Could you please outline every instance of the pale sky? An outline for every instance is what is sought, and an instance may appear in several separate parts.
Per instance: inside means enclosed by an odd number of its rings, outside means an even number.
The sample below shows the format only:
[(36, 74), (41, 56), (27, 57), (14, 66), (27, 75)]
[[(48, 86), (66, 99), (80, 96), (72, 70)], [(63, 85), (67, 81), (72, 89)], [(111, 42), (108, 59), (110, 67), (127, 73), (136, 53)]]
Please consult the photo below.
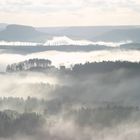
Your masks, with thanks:
[(140, 0), (0, 0), (0, 22), (3, 23), (10, 23), (23, 24), (37, 26), (84, 26), (105, 25), (140, 25)]

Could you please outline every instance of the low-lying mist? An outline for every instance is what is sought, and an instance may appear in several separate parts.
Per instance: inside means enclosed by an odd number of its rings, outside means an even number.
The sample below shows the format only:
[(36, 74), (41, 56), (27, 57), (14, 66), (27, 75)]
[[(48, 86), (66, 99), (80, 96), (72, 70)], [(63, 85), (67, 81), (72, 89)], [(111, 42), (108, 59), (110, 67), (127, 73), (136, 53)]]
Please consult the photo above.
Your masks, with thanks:
[[(108, 62), (92, 63), (78, 64), (71, 67), (71, 69), (63, 67), (59, 68), (53, 68), (48, 70), (30, 71), (32, 70), (14, 72), (8, 73), (8, 72), (0, 74), (0, 79), (2, 79), (0, 86), (0, 97), (0, 140), (9, 140), (13, 139), (18, 140), (20, 139), (35, 140), (43, 139), (42, 140), (93, 140), (93, 139), (100, 140), (138, 140), (140, 135), (140, 122), (139, 118), (140, 112), (140, 95), (139, 93), (140, 89), (139, 85), (140, 79), (140, 63), (123, 62), (119, 61), (117, 62)], [(124, 54), (130, 55), (131, 52), (121, 52)], [(88, 56), (94, 58), (93, 52)], [(45, 54), (41, 54), (48, 58), (45, 51)], [(84, 56), (84, 54), (79, 54), (80, 56)], [(136, 54), (139, 52), (132, 52)], [(66, 57), (73, 56), (71, 55)]]
[[(60, 82), (59, 81), (58, 77), (52, 75), (48, 75), (43, 73), (36, 72), (32, 73), (33, 72), (28, 72), (24, 73), (25, 72), (21, 73), (15, 73), (11, 74), (7, 73), (5, 74), (0, 74), (0, 80), (1, 78), (3, 82), (2, 83), (0, 86), (0, 96), (3, 97), (9, 97), (7, 96), (16, 97), (25, 97), (25, 98), (29, 96), (37, 97), (41, 97), (46, 96), (50, 89), (50, 85), (51, 86), (55, 85)], [(46, 85), (45, 90), (44, 87), (43, 89), (44, 85)]]
[(15, 54), (16, 53), (11, 53), (1, 52), (0, 57), (0, 71), (3, 72), (5, 71), (7, 65), (10, 64), (15, 63), (29, 59), (36, 58), (44, 59), (48, 59), (51, 60), (53, 65), (57, 67), (61, 66), (59, 65), (64, 65), (67, 67), (71, 67), (71, 65), (82, 63), (83, 64), (86, 62), (93, 62), (112, 61), (124, 61), (135, 62), (139, 62), (140, 58), (140, 52), (136, 50), (124, 50), (116, 49), (114, 50), (105, 50), (86, 52), (70, 52), (52, 51), (38, 52), (25, 55), (21, 54), (19, 52)]
[(20, 47), (25, 46), (60, 46), (64, 45), (66, 46), (75, 45), (79, 46), (90, 45), (102, 45), (110, 47), (120, 47), (121, 45), (128, 44), (132, 43), (134, 41), (128, 40), (126, 40), (122, 41), (124, 40), (117, 42), (112, 42), (98, 41), (94, 42), (89, 40), (74, 40), (66, 36), (55, 36), (57, 37), (53, 37), (51, 40), (47, 40), (46, 42), (39, 43), (41, 42), (24, 42), (18, 41), (12, 42), (4, 41), (0, 41), (0, 46), (22, 46)]

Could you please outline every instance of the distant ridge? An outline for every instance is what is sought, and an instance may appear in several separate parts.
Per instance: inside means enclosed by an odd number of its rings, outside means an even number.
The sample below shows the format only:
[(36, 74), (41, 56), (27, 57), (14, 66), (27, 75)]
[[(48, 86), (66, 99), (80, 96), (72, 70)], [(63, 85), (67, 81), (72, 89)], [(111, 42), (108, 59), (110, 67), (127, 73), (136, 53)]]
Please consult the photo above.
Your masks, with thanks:
[(118, 29), (112, 30), (102, 34), (102, 35), (97, 36), (96, 35), (95, 40), (99, 40), (99, 39), (103, 41), (113, 41), (128, 40), (132, 40), (133, 42), (140, 43), (140, 28), (133, 28), (131, 29)]
[(9, 25), (5, 23), (0, 23), (0, 31), (4, 30), (4, 29)]
[(41, 42), (46, 40), (48, 36), (46, 33), (44, 33), (37, 31), (34, 27), (30, 26), (19, 25), (13, 24), (12, 25), (8, 25), (5, 29), (0, 32), (0, 40), (9, 41), (17, 41), (28, 42), (26, 41), (31, 42)]
[(93, 26), (81, 27), (83, 26), (75, 27), (48, 27), (38, 28), (30, 26), (21, 25), (13, 24), (9, 25), (5, 24), (0, 24), (0, 41), (8, 41), (13, 42), (17, 41), (22, 42), (29, 42), (44, 43), (50, 39), (51, 39), (56, 36), (60, 37), (62, 36), (66, 36), (74, 40), (80, 40), (99, 41), (114, 42), (118, 42), (123, 41), (130, 40), (136, 43), (140, 43), (140, 37), (139, 39), (140, 33), (140, 26)]
[(102, 41), (113, 42), (129, 40), (136, 41), (134, 40), (139, 41), (140, 39), (139, 40), (140, 32), (140, 26), (136, 25), (138, 26), (85, 26), (65, 27), (58, 27), (36, 28), (39, 31), (41, 31), (49, 34), (52, 33), (56, 36), (66, 36), (73, 39), (78, 39), (94, 41)]

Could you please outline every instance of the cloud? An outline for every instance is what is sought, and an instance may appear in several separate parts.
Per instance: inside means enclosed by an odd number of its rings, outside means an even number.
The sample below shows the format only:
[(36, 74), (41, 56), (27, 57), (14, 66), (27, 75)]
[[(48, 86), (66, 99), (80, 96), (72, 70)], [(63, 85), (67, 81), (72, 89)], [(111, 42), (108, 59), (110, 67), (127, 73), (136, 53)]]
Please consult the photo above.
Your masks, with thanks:
[[(101, 41), (97, 42), (93, 42), (88, 40), (73, 40), (70, 38), (66, 36), (61, 36), (57, 37), (53, 37), (53, 39), (51, 40), (46, 40), (48, 41), (44, 44), (42, 45), (47, 46), (56, 46), (67, 45), (65, 46), (70, 45), (75, 45), (79, 46), (90, 45), (101, 45), (109, 47), (120, 47), (122, 45), (131, 43), (134, 42), (130, 40), (118, 42), (105, 42)], [(1, 45), (1, 41), (0, 43)]]
[[(26, 73), (8, 74), (4, 74), (6, 75), (0, 74), (0, 78), (3, 80), (4, 84), (1, 84), (0, 87), (0, 97), (20, 97), (27, 98), (29, 96), (40, 98), (44, 98), (48, 96), (46, 95), (51, 92), (52, 88), (50, 87), (57, 84), (60, 82), (57, 77), (52, 75), (48, 75), (41, 73), (38, 72), (34, 73), (28, 72), (30, 73)], [(12, 84), (11, 82), (12, 80)]]
[(136, 62), (140, 62), (140, 52), (136, 50), (122, 50), (117, 49), (113, 50), (104, 50), (100, 51), (82, 52), (67, 52), (49, 51), (33, 53), (27, 55), (15, 54), (3, 52), (0, 55), (0, 71), (5, 71), (7, 65), (10, 64), (19, 62), (34, 58), (47, 59), (51, 60), (53, 65), (54, 65), (57, 67), (61, 66), (59, 65), (64, 65), (68, 67), (69, 67), (72, 65), (81, 63), (83, 64), (86, 62), (94, 62), (111, 61), (123, 61)]
[[(35, 135), (33, 132), (29, 135), (22, 135), (24, 131), (20, 134), (12, 138), (16, 140), (23, 139), (32, 140), (40, 140), (38, 139), (46, 140), (46, 138), (54, 140), (78, 140), (76, 139), (87, 140), (93, 139), (100, 140), (102, 139), (107, 140), (117, 140), (132, 139), (137, 140), (140, 136), (140, 126), (139, 115), (140, 111), (135, 109), (135, 107), (140, 105), (139, 84), (140, 79), (139, 72), (137, 68), (130, 64), (130, 68), (122, 69), (114, 67), (114, 71), (107, 71), (103, 70), (102, 72), (96, 71), (95, 74), (92, 70), (96, 67), (92, 67), (85, 65), (86, 70), (82, 69), (76, 72), (75, 71), (69, 72), (50, 75), (46, 73), (37, 72), (39, 73), (32, 72), (10, 73), (0, 74), (0, 78), (3, 82), (0, 86), (0, 94), (2, 98), (2, 96), (15, 97), (23, 97), (27, 98), (29, 96), (46, 99), (39, 101), (35, 99), (28, 99), (26, 103), (23, 99), (12, 98), (0, 100), (2, 101), (5, 100), (6, 101), (3, 107), (4, 108), (21, 110), (20, 111), (25, 109), (24, 105), (26, 105), (29, 109), (31, 105), (31, 110), (39, 111), (47, 108), (46, 124), (44, 123), (43, 127), (39, 128)], [(0, 140), (10, 140), (11, 136), (4, 138), (0, 138)], [(24, 126), (28, 126), (25, 119), (23, 121)], [(29, 120), (29, 124), (32, 124), (33, 120)], [(85, 71), (88, 69), (92, 71), (89, 72)], [(132, 55), (131, 51), (128, 56)], [(107, 103), (109, 106), (105, 107)], [(47, 85), (48, 82), (51, 85)], [(138, 56), (140, 56), (138, 51)], [(113, 62), (113, 67), (115, 64)], [(8, 130), (3, 132), (8, 132)], [(120, 52), (117, 54), (120, 55)], [(16, 104), (18, 101), (18, 105)], [(10, 124), (8, 123), (6, 126)]]
[(140, 5), (139, 1), (138, 3), (137, 0), (112, 0), (114, 1), (110, 0), (89, 0), (85, 2), (85, 5), (88, 5), (90, 7), (94, 7), (94, 6), (98, 8), (109, 9), (115, 10), (113, 9), (115, 8), (116, 9), (123, 8), (127, 8), (134, 9)]
[[(40, 139), (45, 140), (46, 138), (60, 140), (75, 140), (79, 139), (84, 140), (96, 139), (98, 140), (102, 139), (106, 140), (110, 139), (117, 140), (122, 140), (130, 138), (135, 140), (139, 138), (140, 132), (139, 128), (140, 124), (139, 119), (139, 111), (135, 111), (132, 107), (140, 104), (139, 101), (139, 82), (140, 80), (139, 71), (136, 75), (135, 70), (137, 69), (129, 69), (116, 69), (110, 72), (109, 71), (100, 73), (92, 73), (94, 72), (84, 74), (83, 71), (78, 72), (78, 74), (73, 71), (71, 74), (65, 73), (60, 74), (59, 77), (63, 81), (58, 82), (58, 84), (54, 86), (49, 86), (45, 84), (36, 83), (35, 85), (30, 83), (36, 82), (34, 78), (40, 79), (43, 83), (44, 78), (48, 78), (46, 74), (42, 73), (23, 73), (3, 74), (5, 75), (0, 74), (0, 78), (3, 79), (3, 84), (0, 85), (0, 92), (4, 96), (8, 96), (23, 97), (27, 98), (27, 96), (38, 97), (42, 96), (43, 99), (46, 99), (45, 105), (43, 101), (43, 106), (47, 107), (47, 118), (46, 116), (47, 123), (44, 129), (41, 133), (31, 134), (29, 138), (25, 136), (19, 138), (25, 139), (32, 140), (32, 136), (36, 140)], [(32, 103), (31, 99), (28, 106), (33, 106), (33, 109), (44, 109), (44, 107), (40, 105), (39, 106), (35, 99), (35, 108), (34, 105), (34, 100)], [(22, 105), (22, 109), (24, 109), (24, 105), (19, 102), (16, 108), (19, 109)], [(107, 100), (107, 104), (112, 105), (113, 101), (113, 109), (109, 107), (106, 108), (106, 102)], [(12, 101), (5, 104), (10, 107), (9, 108), (13, 105), (15, 108), (15, 105), (11, 104)], [(57, 78), (58, 75), (53, 74), (53, 76)], [(16, 137), (15, 139), (20, 139)]]
[(36, 1), (30, 0), (21, 0), (23, 1), (15, 0), (1, 0), (0, 3), (0, 18), (1, 22), (24, 24), (38, 26), (62, 26), (89, 25), (112, 25), (131, 24), (135, 25), (140, 23), (140, 2), (137, 0), (83, 0), (59, 0), (55, 1), (47, 0), (40, 0)]
[(42, 13), (42, 12), (44, 13), (60, 11), (66, 10), (67, 11), (71, 10), (75, 10), (81, 7), (80, 1), (76, 1), (76, 2), (69, 0), (66, 1), (62, 0), (54, 1), (46, 0), (48, 1), (42, 0), (39, 1), (27, 0), (20, 1), (16, 0), (9, 0), (3, 1), (4, 0), (0, 1), (1, 6), (0, 10), (2, 11), (9, 12), (29, 12)]
[(44, 0), (37, 1), (29, 0), (25, 0), (21, 1), (17, 0), (2, 0), (0, 1), (1, 7), (0, 9), (6, 12), (11, 12), (9, 11), (15, 12), (19, 11), (20, 12), (26, 12), (28, 11), (37, 13), (44, 12), (44, 13), (53, 12), (67, 11), (71, 12), (71, 10), (79, 10), (86, 8), (90, 8), (103, 10), (111, 9), (111, 11), (115, 9), (122, 8), (127, 8), (132, 10), (135, 9), (139, 9), (140, 5), (140, 3), (135, 0), (98, 0), (86, 0), (88, 1), (80, 0), (56, 0), (58, 1)]
[(17, 0), (1, 0), (0, 5), (1, 3), (1, 10), (10, 11), (27, 11), (25, 10), (36, 12), (40, 12), (47, 11), (45, 12), (54, 11), (63, 10), (67, 11), (72, 10), (77, 10), (81, 8), (86, 8), (90, 7), (95, 8), (107, 9), (114, 8), (123, 8), (138, 9), (138, 8), (140, 4), (138, 1), (138, 0), (103, 0), (86, 0), (88, 1), (80, 0), (59, 0), (55, 1), (45, 0), (36, 1), (30, 0), (25, 0), (21, 1)]

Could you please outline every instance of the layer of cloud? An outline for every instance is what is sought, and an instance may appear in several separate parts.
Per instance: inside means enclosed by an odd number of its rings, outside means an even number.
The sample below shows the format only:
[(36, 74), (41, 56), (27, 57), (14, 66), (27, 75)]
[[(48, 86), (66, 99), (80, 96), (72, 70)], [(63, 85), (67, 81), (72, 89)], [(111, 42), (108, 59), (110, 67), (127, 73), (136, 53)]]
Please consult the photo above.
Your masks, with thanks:
[[(99, 25), (114, 24), (138, 24), (140, 23), (139, 19), (140, 15), (140, 2), (137, 0), (85, 0), (56, 0), (58, 1), (44, 0), (37, 1), (29, 0), (25, 0), (21, 1), (17, 0), (1, 0), (0, 3), (0, 13), (1, 21), (3, 22), (7, 22), (11, 23), (13, 22), (23, 24), (27, 24), (39, 26), (47, 26), (47, 25), (51, 26), (68, 25), (94, 25), (101, 24)], [(33, 22), (33, 21), (37, 21), (38, 22)], [(11, 16), (12, 14), (12, 18), (10, 18)], [(43, 20), (38, 20), (41, 19)], [(72, 22), (75, 21), (74, 23)]]
[(76, 45), (80, 46), (89, 45), (101, 45), (109, 47), (120, 47), (122, 45), (132, 43), (132, 41), (128, 40), (129, 41), (114, 42), (105, 42), (101, 41), (95, 42), (87, 40), (73, 40), (70, 38), (66, 36), (61, 36), (63, 37), (59, 36), (61, 37), (55, 37), (51, 40), (49, 40), (43, 45), (46, 46), (56, 46), (67, 45), (65, 46), (70, 45)]
[[(70, 74), (66, 73), (59, 74), (61, 80), (55, 87), (45, 84), (37, 83), (43, 81), (44, 83), (44, 78), (48, 79), (47, 78), (47, 74), (26, 72), (27, 73), (0, 74), (0, 78), (3, 79), (3, 83), (0, 87), (0, 96), (6, 96), (23, 97), (27, 98), (28, 96), (37, 97), (41, 97), (46, 100), (45, 109), (47, 108), (47, 116), (45, 116), (48, 124), (44, 124), (44, 130), (39, 133), (34, 134), (25, 136), (23, 135), (15, 136), (14, 140), (15, 139), (26, 139), (30, 140), (34, 139), (36, 140), (40, 139), (45, 140), (46, 138), (54, 140), (54, 139), (59, 140), (78, 140), (76, 139), (87, 140), (95, 139), (100, 140), (102, 139), (107, 140), (109, 139), (114, 140), (119, 140), (130, 139), (138, 140), (140, 133), (139, 124), (140, 126), (139, 115), (140, 111), (135, 109), (135, 107), (140, 105), (139, 100), (139, 83), (140, 79), (139, 72), (135, 69), (116, 69), (110, 72), (109, 71), (100, 73), (93, 73), (83, 74), (87, 71), (80, 71), (77, 75), (74, 71)], [(10, 102), (4, 102), (8, 109), (13, 107), (8, 107), (8, 105), (12, 106), (20, 107), (24, 108), (24, 101), (20, 99), (16, 99), (14, 100), (9, 98), (8, 101)], [(41, 106), (40, 110), (44, 109), (43, 106), (37, 104), (37, 100), (31, 99), (28, 102), (28, 107), (32, 106), (32, 107), (36, 109)], [(17, 101), (21, 100), (23, 104), (13, 105), (14, 101), (19, 102)], [(38, 82), (32, 78), (37, 76)], [(110, 106), (106, 107), (106, 102)], [(52, 75), (57, 78), (58, 75)], [(88, 67), (85, 65), (86, 69)], [(26, 122), (25, 120), (22, 122)], [(32, 122), (31, 120), (28, 122)], [(31, 83), (36, 82), (33, 84)]]
[(6, 66), (9, 64), (10, 64), (26, 60), (34, 58), (47, 59), (51, 60), (53, 65), (54, 65), (57, 67), (59, 67), (61, 65), (65, 65), (68, 67), (75, 64), (80, 63), (84, 64), (86, 62), (94, 62), (111, 61), (125, 61), (136, 62), (140, 62), (140, 52), (135, 50), (127, 50), (129, 51), (122, 50), (117, 49), (119, 50), (114, 49), (116, 50), (105, 50), (101, 51), (83, 52), (67, 52), (51, 51), (41, 52), (29, 54), (24, 56), (24, 55), (19, 54), (1, 53), (0, 58), (0, 71), (5, 71)]
[(138, 10), (139, 5), (140, 7), (140, 2), (139, 2), (136, 0), (100, 0), (86, 0), (88, 1), (80, 0), (56, 0), (58, 1), (44, 0), (37, 1), (29, 0), (25, 0), (21, 1), (17, 0), (1, 0), (0, 2), (1, 6), (1, 10), (8, 11), (16, 12), (17, 11), (29, 11), (40, 12), (59, 11), (63, 10), (70, 11), (75, 9), (76, 10), (80, 9), (81, 8), (85, 8), (90, 7), (94, 8), (109, 9), (120, 8), (129, 8), (133, 10)]
[(52, 38), (54, 39), (48, 40), (44, 43), (40, 43), (26, 42), (14, 42), (0, 41), (0, 46), (24, 46), (22, 47), (29, 46), (27, 47), (32, 46), (40, 46), (38, 45), (47, 46), (60, 46), (64, 45), (67, 46), (71, 45), (82, 46), (93, 45), (94, 48), (94, 45), (99, 45), (103, 46), (101, 45), (108, 47), (120, 47), (122, 45), (133, 43), (133, 41), (129, 40), (117, 42), (109, 42), (99, 41), (95, 42), (87, 40), (74, 40), (66, 36), (60, 36), (58, 37), (54, 37)]
[[(1, 99), (2, 105), (0, 108), (7, 109), (11, 109), (24, 110), (26, 104), (28, 109), (44, 112), (43, 109), (47, 110), (46, 114), (43, 114), (47, 122), (41, 127), (37, 127), (37, 132), (26, 136), (27, 135), (22, 132), (12, 137), (12, 139), (19, 140), (19, 139), (24, 140), (24, 139), (31, 140), (44, 140), (48, 139), (55, 140), (79, 140), (77, 139), (85, 140), (89, 140), (93, 139), (100, 140), (102, 139), (107, 140), (122, 140), (126, 139), (131, 140), (138, 140), (140, 136), (140, 131), (139, 127), (140, 125), (139, 116), (140, 112), (139, 108), (140, 104), (139, 85), (140, 80), (139, 71), (139, 67), (134, 67), (131, 63), (129, 68), (123, 68), (123, 64), (121, 68), (115, 68), (116, 63), (113, 63), (114, 70), (109, 71), (107, 70), (93, 72), (95, 68), (95, 65), (92, 67), (88, 65), (84, 65), (76, 72), (75, 70), (70, 72), (61, 72), (58, 74), (54, 73), (51, 75), (47, 73), (35, 72), (30, 72), (8, 73), (0, 74), (0, 78), (3, 82), (0, 86), (0, 97), (20, 97), (27, 98), (28, 96), (40, 98), (42, 99), (39, 101), (35, 99), (28, 98), (26, 102), (20, 98), (18, 99), (9, 98), (5, 98)], [(23, 118), (23, 124), (25, 123), (22, 128), (28, 126), (27, 120)], [(0, 140), (11, 140), (11, 135), (6, 138), (0, 138)], [(103, 68), (111, 66), (108, 64), (102, 63)], [(29, 124), (34, 124), (31, 117)], [(8, 127), (9, 124), (10, 123), (1, 123)], [(1, 134), (5, 134), (9, 132), (8, 129)], [(79, 55), (79, 53), (75, 53), (72, 57)], [(134, 54), (140, 56), (138, 51)], [(32, 128), (28, 127), (28, 129), (23, 130), (31, 130)], [(93, 52), (88, 54), (90, 57)], [(128, 53), (134, 53), (132, 50)], [(91, 72), (87, 72), (89, 68)], [(10, 122), (9, 117), (7, 122)], [(33, 129), (36, 128), (34, 125)], [(50, 56), (54, 55), (52, 53)], [(46, 57), (49, 55), (47, 53)], [(59, 55), (57, 59), (61, 56)]]

